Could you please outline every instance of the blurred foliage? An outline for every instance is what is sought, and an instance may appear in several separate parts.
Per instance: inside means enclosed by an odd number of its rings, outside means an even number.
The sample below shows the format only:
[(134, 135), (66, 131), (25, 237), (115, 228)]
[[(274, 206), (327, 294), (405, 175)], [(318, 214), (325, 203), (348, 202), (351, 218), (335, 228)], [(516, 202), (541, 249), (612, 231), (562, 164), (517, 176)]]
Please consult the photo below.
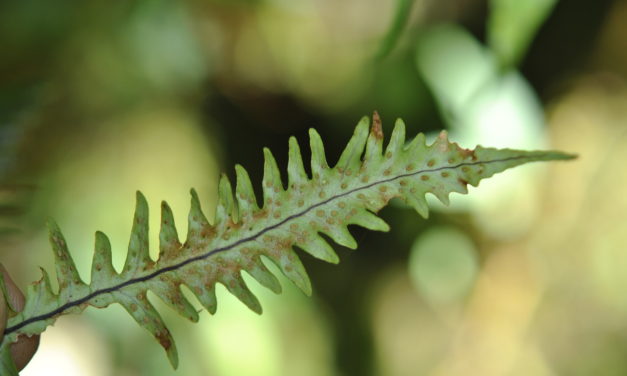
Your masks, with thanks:
[[(257, 317), (225, 293), (217, 314), (193, 326), (172, 315), (164, 315), (181, 349), (181, 375), (619, 375), (627, 373), (627, 338), (625, 202), (623, 193), (627, 112), (626, 2), (617, 0), (583, 1), (444, 0), (436, 1), (189, 0), (178, 2), (155, 0), (125, 2), (24, 0), (0, 2), (0, 226), (3, 230), (0, 258), (22, 286), (38, 277), (36, 265), (51, 266), (44, 225), (45, 218), (52, 215), (62, 226), (82, 274), (88, 273), (95, 229), (110, 234), (118, 268), (128, 239), (135, 190), (142, 189), (153, 208), (164, 198), (174, 207), (176, 223), (185, 223), (189, 187), (196, 187), (209, 213), (213, 207), (218, 173), (239, 162), (248, 168), (254, 181), (261, 181), (261, 146), (271, 147), (283, 167), (287, 159), (287, 139), (292, 133), (302, 140), (308, 127), (315, 126), (324, 138), (332, 162), (360, 117), (377, 109), (389, 134), (394, 117), (404, 117), (410, 134), (447, 128), (463, 146), (552, 147), (581, 154), (575, 164), (527, 168), (487, 182), (468, 196), (455, 197), (449, 209), (434, 204), (435, 214), (425, 223), (400, 204), (381, 213), (394, 230), (383, 235), (354, 231), (362, 246), (355, 254), (339, 249), (342, 263), (334, 269), (304, 257), (315, 287), (314, 299), (305, 299), (285, 283), (282, 297), (255, 290), (267, 308), (263, 316)], [(172, 375), (160, 348), (119, 310), (90, 310), (84, 318), (65, 318), (45, 333), (39, 353), (23, 375)]]

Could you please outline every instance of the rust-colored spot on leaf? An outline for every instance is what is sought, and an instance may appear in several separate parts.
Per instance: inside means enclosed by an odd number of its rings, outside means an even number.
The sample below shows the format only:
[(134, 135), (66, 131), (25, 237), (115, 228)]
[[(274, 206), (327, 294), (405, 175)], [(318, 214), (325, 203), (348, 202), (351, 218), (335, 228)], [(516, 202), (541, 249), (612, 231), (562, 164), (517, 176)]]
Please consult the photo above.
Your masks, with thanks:
[(459, 147), (459, 145), (455, 144), (459, 152), (462, 156), (463, 159), (468, 159), (469, 157), (472, 161), (476, 161), (477, 159), (476, 155), (475, 154), (475, 150), (467, 149)]
[(253, 213), (253, 218), (255, 219), (266, 218), (268, 213), (267, 209), (264, 209), (257, 211)]
[(172, 345), (170, 338), (170, 334), (168, 330), (164, 329), (165, 330), (156, 333), (155, 336), (158, 341), (160, 344), (166, 351), (170, 349)]
[(434, 159), (430, 159), (427, 163), (428, 168), (429, 167), (433, 167), (435, 165), (435, 161)]
[(383, 138), (382, 123), (379, 115), (377, 111), (374, 111), (371, 132), (378, 140), (382, 140)]
[(464, 187), (468, 185), (468, 181), (462, 178), (458, 178), (458, 182), (464, 186)]
[[(211, 238), (215, 237), (216, 233), (216, 231), (215, 227), (208, 225), (204, 225), (200, 231), (200, 236), (204, 238)], [(180, 243), (176, 242), (176, 248), (178, 248), (181, 246)]]
[(448, 177), (449, 175), (449, 173), (447, 172), (441, 172), (441, 176), (444, 178)]
[(425, 181), (429, 180), (429, 176), (427, 175), (422, 175), (421, 178), (422, 181)]

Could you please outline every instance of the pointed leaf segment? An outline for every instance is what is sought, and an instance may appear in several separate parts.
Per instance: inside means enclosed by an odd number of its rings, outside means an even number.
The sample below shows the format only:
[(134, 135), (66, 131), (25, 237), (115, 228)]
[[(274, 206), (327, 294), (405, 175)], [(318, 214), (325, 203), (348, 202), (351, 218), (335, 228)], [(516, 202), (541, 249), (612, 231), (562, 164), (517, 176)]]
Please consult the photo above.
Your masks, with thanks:
[(388, 225), (375, 214), (393, 198), (399, 197), (426, 218), (429, 210), (424, 195), (429, 192), (446, 204), (451, 192), (467, 193), (467, 184), (477, 186), (479, 181), (501, 171), (527, 162), (566, 159), (574, 157), (560, 152), (504, 150), (479, 147), (471, 151), (449, 142), (444, 131), (432, 145), (426, 145), (423, 133), (406, 143), (404, 122), (398, 120), (384, 149), (381, 121), (375, 112), (371, 128), (367, 117), (360, 121), (335, 167), (331, 168), (326, 159), (322, 140), (315, 130), (310, 130), (311, 164), (312, 177), (307, 175), (296, 138), (290, 138), (286, 188), (274, 157), (268, 149), (264, 149), (263, 204), (259, 205), (246, 169), (237, 165), (235, 189), (225, 175), (220, 178), (218, 203), (213, 224), (203, 214), (197, 193), (192, 189), (187, 239), (180, 244), (171, 209), (164, 201), (161, 206), (159, 257), (153, 261), (149, 255), (148, 232), (148, 204), (139, 191), (126, 261), (120, 274), (112, 266), (110, 240), (101, 232), (96, 233), (91, 282), (87, 283), (81, 279), (68, 250), (65, 240), (56, 224), (50, 223), (50, 239), (54, 255), (59, 291), (53, 291), (46, 271), (42, 269), (42, 278), (28, 287), (25, 309), (9, 320), (0, 349), (2, 353), (2, 374), (15, 375), (8, 353), (10, 344), (20, 336), (39, 334), (61, 314), (78, 313), (88, 306), (105, 307), (113, 303), (121, 304), (139, 325), (148, 330), (164, 348), (172, 365), (176, 368), (178, 361), (175, 343), (161, 317), (147, 297), (149, 290), (183, 316), (195, 322), (199, 314), (181, 292), (181, 285), (186, 285), (212, 315), (217, 309), (215, 286), (220, 283), (252, 310), (261, 314), (261, 305), (242, 279), (242, 272), (246, 272), (272, 291), (279, 293), (282, 287), (262, 261), (263, 256), (275, 263), (288, 278), (307, 294), (311, 294), (311, 283), (294, 247), (299, 248), (319, 259), (332, 263), (340, 261), (334, 250), (320, 234), (324, 234), (340, 245), (353, 249), (358, 245), (346, 227), (352, 224), (379, 231), (389, 231)]

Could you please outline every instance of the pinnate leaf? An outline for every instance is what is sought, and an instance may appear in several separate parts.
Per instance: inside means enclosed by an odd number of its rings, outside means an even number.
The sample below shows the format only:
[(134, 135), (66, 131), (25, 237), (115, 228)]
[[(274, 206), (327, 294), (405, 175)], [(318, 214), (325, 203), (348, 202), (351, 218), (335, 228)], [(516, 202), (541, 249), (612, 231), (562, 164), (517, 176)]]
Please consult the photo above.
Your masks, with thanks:
[(113, 303), (121, 304), (138, 324), (150, 332), (165, 350), (172, 365), (177, 367), (178, 357), (174, 340), (159, 314), (146, 296), (151, 291), (173, 309), (191, 321), (198, 321), (198, 312), (182, 293), (181, 285), (187, 286), (206, 310), (213, 314), (217, 307), (215, 287), (219, 282), (254, 312), (262, 313), (262, 307), (242, 278), (242, 272), (246, 272), (264, 286), (277, 293), (281, 291), (280, 283), (262, 262), (262, 257), (269, 259), (297, 286), (307, 294), (311, 294), (311, 282), (294, 248), (298, 248), (324, 261), (337, 264), (339, 259), (333, 248), (321, 234), (348, 248), (357, 248), (357, 243), (346, 226), (352, 224), (379, 231), (389, 231), (389, 226), (375, 214), (393, 198), (400, 198), (425, 218), (429, 214), (425, 194), (430, 193), (446, 204), (451, 192), (467, 193), (467, 184), (477, 186), (481, 180), (504, 170), (527, 162), (568, 159), (574, 156), (554, 151), (525, 151), (477, 147), (471, 151), (448, 141), (445, 131), (429, 146), (421, 133), (406, 144), (404, 123), (398, 119), (388, 143), (384, 146), (381, 122), (376, 112), (370, 127), (368, 118), (361, 119), (335, 167), (330, 167), (325, 155), (323, 141), (315, 130), (310, 130), (311, 164), (312, 177), (306, 174), (299, 146), (295, 138), (290, 138), (286, 188), (275, 159), (269, 149), (264, 149), (263, 203), (259, 204), (247, 171), (237, 165), (235, 189), (225, 175), (221, 176), (214, 223), (210, 223), (203, 213), (197, 193), (192, 189), (187, 238), (184, 243), (180, 243), (170, 207), (164, 201), (161, 206), (161, 227), (159, 231), (159, 258), (153, 261), (149, 255), (148, 232), (148, 205), (143, 195), (138, 192), (131, 236), (123, 270), (119, 274), (112, 266), (110, 240), (101, 232), (96, 233), (91, 282), (87, 284), (81, 280), (60, 230), (53, 221), (49, 226), (59, 291), (53, 291), (46, 271), (42, 269), (42, 279), (28, 287), (25, 309), (9, 320), (0, 350), (2, 354), (1, 375), (16, 375), (9, 354), (9, 345), (23, 335), (39, 334), (61, 314), (81, 312), (86, 306), (105, 307)]

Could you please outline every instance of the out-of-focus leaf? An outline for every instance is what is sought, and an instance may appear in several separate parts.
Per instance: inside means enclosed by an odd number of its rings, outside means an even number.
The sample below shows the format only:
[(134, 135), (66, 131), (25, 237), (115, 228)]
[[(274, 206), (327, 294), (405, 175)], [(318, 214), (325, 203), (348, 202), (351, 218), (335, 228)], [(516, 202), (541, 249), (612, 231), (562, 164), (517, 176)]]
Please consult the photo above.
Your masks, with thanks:
[(487, 27), (487, 39), (490, 47), (496, 55), (501, 67), (508, 68), (517, 65), (522, 58), (539, 28), (548, 16), (558, 0), (490, 0), (491, 9)]
[(380, 60), (386, 57), (393, 49), (396, 45), (402, 33), (408, 22), (414, 0), (397, 0), (396, 9), (392, 23), (383, 40), (376, 55), (376, 59)]

